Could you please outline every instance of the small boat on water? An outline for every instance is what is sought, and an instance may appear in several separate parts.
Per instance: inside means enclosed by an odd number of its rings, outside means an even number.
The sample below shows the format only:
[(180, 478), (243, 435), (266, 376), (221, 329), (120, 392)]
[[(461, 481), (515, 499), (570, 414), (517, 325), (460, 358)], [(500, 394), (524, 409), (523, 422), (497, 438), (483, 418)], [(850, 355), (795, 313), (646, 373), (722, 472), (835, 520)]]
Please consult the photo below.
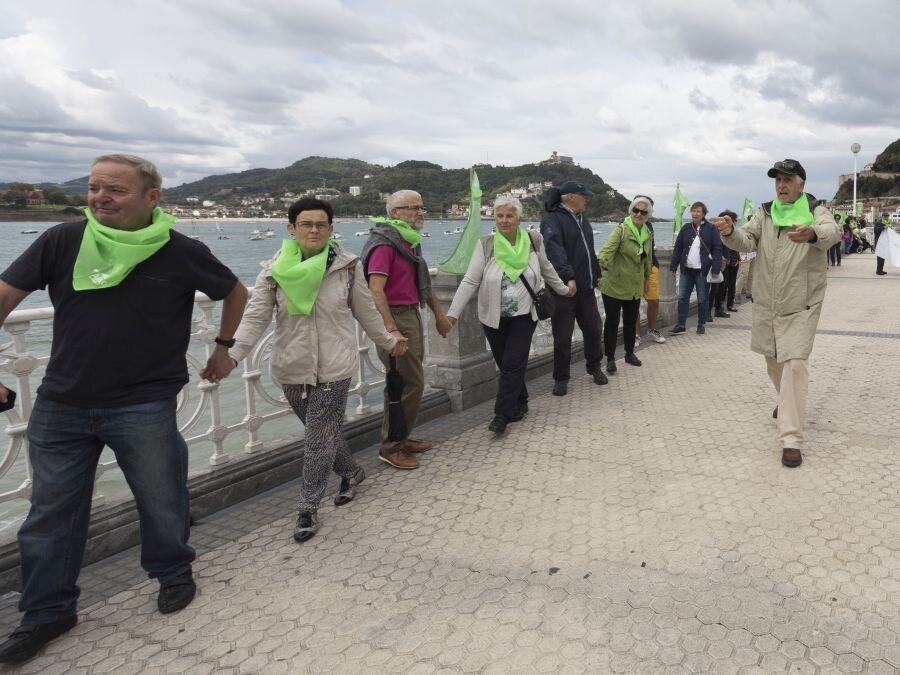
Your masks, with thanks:
[(263, 232), (264, 236), (268, 238), (274, 237), (275, 236), (275, 232), (274, 231), (271, 227), (267, 227)]
[(460, 234), (463, 232), (463, 228), (461, 227), (456, 227), (454, 231), (453, 230), (453, 234)]
[(370, 234), (371, 230), (367, 230), (363, 231), (356, 231), (355, 236), (359, 237), (363, 236), (367, 236)]
[(224, 234), (222, 229), (220, 223), (216, 222), (216, 228), (218, 236), (216, 237), (220, 240), (225, 240), (230, 239), (230, 237)]
[(21, 234), (34, 234), (38, 233), (38, 230), (34, 229), (26, 229), (28, 230), (23, 230), (22, 229)]
[(454, 233), (450, 230), (445, 230), (444, 233), (444, 235), (451, 235)]
[(431, 237), (431, 236), (430, 232), (424, 231), (422, 231), (421, 234), (422, 237)]
[(248, 240), (256, 241), (261, 240), (265, 238), (264, 234), (259, 229), (255, 229), (249, 234)]
[(191, 233), (188, 237), (192, 239), (199, 240), (200, 236), (196, 233), (196, 227), (195, 222), (192, 218), (191, 223)]

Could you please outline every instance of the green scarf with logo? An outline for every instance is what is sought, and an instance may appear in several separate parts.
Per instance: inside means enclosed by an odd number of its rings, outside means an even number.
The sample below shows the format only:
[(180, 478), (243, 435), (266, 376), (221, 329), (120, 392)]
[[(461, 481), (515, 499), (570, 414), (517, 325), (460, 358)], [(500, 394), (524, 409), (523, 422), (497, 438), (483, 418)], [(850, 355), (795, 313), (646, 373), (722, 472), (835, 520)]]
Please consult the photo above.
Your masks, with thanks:
[(631, 231), (638, 243), (638, 257), (644, 252), (644, 245), (650, 236), (649, 230), (644, 223), (639, 231), (634, 224), (632, 219), (629, 215), (624, 222), (625, 224)]
[(131, 231), (108, 227), (97, 221), (90, 209), (85, 209), (87, 223), (73, 269), (73, 287), (75, 291), (93, 290), (114, 287), (121, 283), (136, 266), (149, 258), (168, 242), (175, 218), (157, 207), (153, 209), (151, 224), (139, 230)]
[(771, 209), (771, 214), (774, 225), (781, 228), (788, 227), (795, 225), (814, 225), (814, 219), (813, 215), (809, 208), (808, 198), (805, 193), (801, 193), (798, 199), (792, 203), (788, 203), (782, 202), (777, 199), (773, 201)]
[(527, 266), (530, 253), (530, 235), (517, 226), (515, 246), (511, 244), (507, 238), (498, 231), (493, 234), (493, 255), (498, 265), (503, 272), (512, 282), (516, 282)]
[(333, 242), (329, 241), (322, 251), (304, 260), (299, 247), (295, 239), (285, 239), (282, 243), (281, 252), (271, 268), (272, 276), (284, 292), (287, 298), (288, 315), (310, 315), (318, 295), (325, 273), (329, 250)]
[(386, 218), (370, 218), (371, 222), (380, 223), (385, 223), (395, 228), (404, 240), (413, 247), (417, 246), (421, 243), (422, 237), (421, 233), (404, 221)]

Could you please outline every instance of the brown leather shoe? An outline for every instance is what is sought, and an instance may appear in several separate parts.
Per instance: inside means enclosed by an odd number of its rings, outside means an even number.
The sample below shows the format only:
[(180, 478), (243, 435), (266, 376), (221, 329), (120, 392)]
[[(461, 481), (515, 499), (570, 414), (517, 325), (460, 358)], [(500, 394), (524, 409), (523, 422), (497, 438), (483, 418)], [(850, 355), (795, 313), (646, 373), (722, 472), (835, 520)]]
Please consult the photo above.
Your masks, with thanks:
[(434, 445), (430, 442), (416, 439), (409, 438), (404, 441), (403, 450), (408, 453), (424, 453), (431, 449)]
[(802, 462), (802, 457), (800, 449), (790, 448), (783, 448), (782, 464), (787, 467), (793, 468), (799, 466)]
[(382, 447), (379, 451), (379, 459), (398, 469), (414, 469), (418, 467), (418, 461), (403, 450), (399, 450), (392, 452), (385, 451)]

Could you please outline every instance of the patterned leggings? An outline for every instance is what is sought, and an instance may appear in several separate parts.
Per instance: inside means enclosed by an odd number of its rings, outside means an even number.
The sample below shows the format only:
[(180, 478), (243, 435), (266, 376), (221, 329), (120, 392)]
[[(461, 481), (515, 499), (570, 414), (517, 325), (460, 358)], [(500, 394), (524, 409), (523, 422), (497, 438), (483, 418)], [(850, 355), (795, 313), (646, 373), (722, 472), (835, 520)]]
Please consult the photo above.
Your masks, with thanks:
[(343, 477), (350, 478), (359, 468), (352, 456), (342, 432), (342, 427), (351, 379), (315, 385), (283, 385), (283, 390), (289, 404), (304, 425), (306, 446), (304, 451), (301, 488), (297, 507), (299, 512), (315, 513), (326, 489), (331, 470)]

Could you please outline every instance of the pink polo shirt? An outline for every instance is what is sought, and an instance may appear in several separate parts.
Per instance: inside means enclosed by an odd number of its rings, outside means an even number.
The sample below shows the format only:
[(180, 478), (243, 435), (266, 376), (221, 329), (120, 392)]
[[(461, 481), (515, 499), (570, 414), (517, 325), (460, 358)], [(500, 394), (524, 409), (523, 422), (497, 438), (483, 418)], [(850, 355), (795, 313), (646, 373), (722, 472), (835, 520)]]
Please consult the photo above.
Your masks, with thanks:
[[(389, 306), (419, 304), (419, 296), (416, 281), (416, 266), (400, 254), (392, 247), (388, 245), (381, 245), (374, 248), (369, 257), (368, 266), (368, 275), (377, 274), (386, 276), (385, 293)], [(404, 240), (402, 244), (410, 253), (414, 253), (413, 248)]]

